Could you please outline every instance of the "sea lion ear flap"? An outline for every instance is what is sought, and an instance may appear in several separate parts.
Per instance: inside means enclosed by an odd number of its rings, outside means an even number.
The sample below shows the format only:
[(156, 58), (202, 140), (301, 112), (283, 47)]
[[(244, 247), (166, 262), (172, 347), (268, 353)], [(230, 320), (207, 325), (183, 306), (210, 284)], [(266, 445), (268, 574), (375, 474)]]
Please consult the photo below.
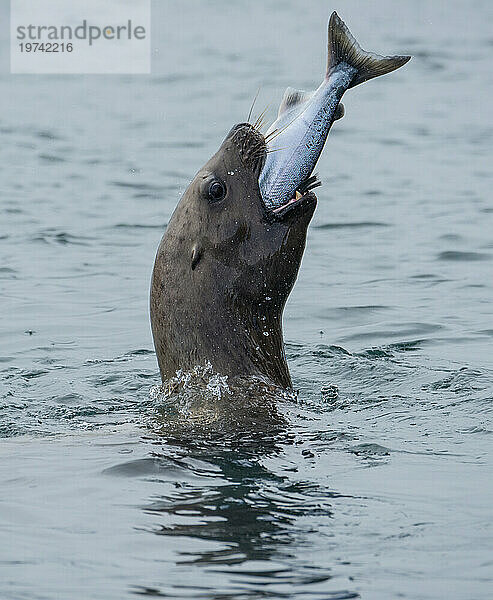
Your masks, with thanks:
[(194, 270), (199, 262), (202, 256), (202, 249), (196, 244), (195, 244), (192, 249), (191, 260), (191, 266), (192, 270)]

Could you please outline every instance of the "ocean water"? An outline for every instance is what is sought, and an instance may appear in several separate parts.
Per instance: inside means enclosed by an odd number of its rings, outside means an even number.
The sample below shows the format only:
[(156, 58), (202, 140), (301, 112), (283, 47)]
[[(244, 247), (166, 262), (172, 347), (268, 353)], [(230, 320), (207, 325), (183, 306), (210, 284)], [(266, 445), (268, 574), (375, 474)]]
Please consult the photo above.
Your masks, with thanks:
[[(172, 2), (153, 3), (152, 76), (12, 76), (7, 71), (8, 4), (1, 2), (0, 132), (0, 599), (15, 600), (158, 598), (263, 599), (490, 600), (493, 587), (492, 499), (493, 309), (492, 33), (493, 5), (486, 0), (390, 2), (265, 0), (261, 3), (234, 3), (223, 0)], [(286, 350), (297, 395), (276, 402), (284, 423), (275, 428), (248, 428), (218, 436), (197, 425), (192, 436), (165, 427), (156, 388), (160, 382), (149, 329), (148, 288), (155, 251), (174, 206), (195, 172), (213, 153), (233, 124), (244, 121), (259, 86), (255, 115), (267, 107), (272, 120), (285, 87), (315, 88), (323, 76), (326, 58), (326, 20), (335, 8), (365, 48), (385, 53), (410, 53), (414, 59), (400, 71), (350, 90), (345, 96), (346, 116), (334, 126), (317, 170), (323, 183), (301, 270), (284, 317)], [(228, 404), (227, 383), (204, 373), (210, 397)]]

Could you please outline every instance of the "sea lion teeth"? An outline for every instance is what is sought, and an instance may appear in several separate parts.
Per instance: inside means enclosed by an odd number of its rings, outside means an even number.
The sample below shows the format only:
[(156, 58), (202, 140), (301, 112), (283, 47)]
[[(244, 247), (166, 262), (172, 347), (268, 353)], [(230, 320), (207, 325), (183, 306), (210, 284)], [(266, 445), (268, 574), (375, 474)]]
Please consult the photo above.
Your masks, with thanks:
[(296, 191), (295, 198), (293, 199), (298, 200), (303, 197), (302, 196), (302, 195), (297, 189)]

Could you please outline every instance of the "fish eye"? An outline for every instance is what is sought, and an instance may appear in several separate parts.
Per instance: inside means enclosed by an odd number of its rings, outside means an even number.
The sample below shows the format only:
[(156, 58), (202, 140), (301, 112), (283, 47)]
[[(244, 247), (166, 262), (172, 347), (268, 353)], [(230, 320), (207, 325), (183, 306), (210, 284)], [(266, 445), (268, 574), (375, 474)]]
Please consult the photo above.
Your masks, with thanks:
[(221, 181), (215, 180), (209, 185), (208, 196), (210, 201), (215, 202), (222, 200), (226, 195), (226, 189), (224, 184)]

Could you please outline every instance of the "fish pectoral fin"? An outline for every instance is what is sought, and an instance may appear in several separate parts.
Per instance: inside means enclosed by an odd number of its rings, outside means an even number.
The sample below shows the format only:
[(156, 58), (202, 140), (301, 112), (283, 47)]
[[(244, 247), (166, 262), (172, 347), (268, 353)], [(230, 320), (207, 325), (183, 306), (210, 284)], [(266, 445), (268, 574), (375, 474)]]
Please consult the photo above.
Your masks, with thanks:
[(306, 102), (310, 99), (314, 92), (307, 92), (302, 90), (298, 90), (291, 87), (288, 87), (285, 92), (278, 111), (278, 117), (287, 111), (298, 105), (300, 105)]
[(344, 116), (345, 112), (345, 108), (341, 101), (339, 103), (334, 114), (334, 121), (341, 119)]

